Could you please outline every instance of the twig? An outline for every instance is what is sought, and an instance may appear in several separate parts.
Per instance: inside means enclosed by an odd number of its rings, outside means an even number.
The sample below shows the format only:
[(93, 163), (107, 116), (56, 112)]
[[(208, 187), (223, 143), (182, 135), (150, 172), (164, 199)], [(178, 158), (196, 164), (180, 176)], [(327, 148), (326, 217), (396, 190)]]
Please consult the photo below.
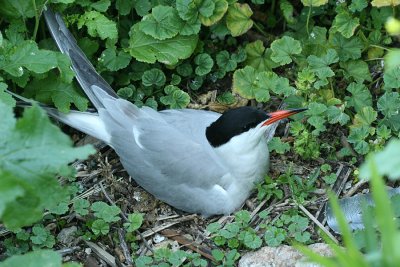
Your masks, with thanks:
[(133, 261), (132, 263), (131, 255), (129, 249), (125, 240), (125, 232), (123, 229), (119, 228), (118, 230), (118, 234), (120, 242), (120, 245), (124, 255), (125, 259), (129, 266), (133, 266)]
[(85, 240), (85, 242), (94, 252), (97, 255), (109, 265), (112, 267), (117, 267), (116, 262), (114, 257), (102, 248), (96, 244), (92, 242), (88, 241)]
[(353, 186), (352, 187), (344, 196), (345, 197), (349, 197), (355, 194), (360, 188), (361, 187), (366, 183), (369, 181), (363, 179), (358, 182)]
[(203, 247), (195, 242), (186, 238), (179, 233), (175, 231), (168, 229), (161, 231), (161, 234), (167, 237), (176, 241), (180, 244), (200, 254), (206, 258), (212, 261), (215, 261), (215, 259), (211, 254), (210, 249)]
[(321, 224), (303, 205), (299, 204), (298, 203), (298, 207), (314, 222), (330, 239), (337, 244), (339, 244), (338, 240), (330, 233), (328, 229)]
[(190, 215), (181, 217), (175, 220), (169, 222), (163, 223), (164, 224), (152, 228), (147, 230), (144, 232), (142, 234), (138, 239), (142, 239), (153, 235), (176, 224), (194, 219), (194, 218), (198, 216), (196, 214), (192, 214)]

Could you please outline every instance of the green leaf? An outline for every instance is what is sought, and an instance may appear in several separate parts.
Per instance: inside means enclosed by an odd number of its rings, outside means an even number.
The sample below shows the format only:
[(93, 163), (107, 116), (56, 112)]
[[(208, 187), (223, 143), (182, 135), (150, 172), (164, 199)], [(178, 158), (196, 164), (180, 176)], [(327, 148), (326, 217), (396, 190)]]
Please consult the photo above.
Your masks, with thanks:
[(44, 73), (48, 71), (57, 67), (58, 65), (57, 53), (53, 51), (45, 50), (39, 50), (36, 43), (32, 41), (25, 41), (20, 45), (18, 45), (12, 54), (4, 60), (0, 60), (0, 69), (2, 69), (11, 75), (17, 77), (21, 77), (24, 73), (24, 68), (39, 74)]
[(273, 85), (274, 80), (271, 80), (271, 78), (277, 78), (277, 75), (271, 72), (257, 72), (252, 66), (247, 66), (243, 69), (239, 69), (234, 72), (233, 79), (233, 92), (237, 93), (241, 96), (248, 99), (255, 99), (260, 102), (264, 102), (269, 100), (270, 96), (269, 91)]
[(230, 105), (235, 103), (237, 101), (231, 92), (224, 92), (224, 93), (218, 96), (217, 97), (217, 101), (222, 104), (226, 105)]
[(134, 7), (135, 3), (137, 3), (137, 1), (133, 2), (135, 1), (117, 0), (116, 1), (115, 6), (118, 11), (119, 14), (123, 16), (125, 16), (129, 14)]
[[(6, 106), (0, 102), (0, 109), (2, 114), (0, 136), (2, 136), (0, 143), (0, 168), (11, 175), (2, 175), (0, 182), (0, 188), (12, 193), (21, 195), (21, 189), (25, 193), (16, 200), (7, 204), (5, 209), (1, 218), (8, 229), (15, 229), (20, 227), (29, 225), (41, 218), (44, 208), (64, 200), (67, 195), (66, 191), (62, 189), (55, 177), (55, 175), (65, 169), (68, 163), (76, 159), (83, 159), (95, 151), (90, 147), (86, 146), (73, 149), (71, 140), (57, 128), (51, 124), (46, 114), (39, 108), (35, 106), (25, 110), (22, 118), (16, 121), (12, 114), (11, 108)], [(16, 189), (9, 187), (12, 183)]]
[(99, 61), (109, 70), (112, 71), (117, 71), (121, 69), (125, 68), (129, 65), (131, 58), (131, 56), (127, 53), (123, 51), (118, 51), (118, 56), (115, 49), (111, 48), (106, 48), (108, 49), (104, 50), (100, 57)]
[(127, 230), (127, 232), (132, 232), (138, 229), (139, 229), (143, 222), (143, 214), (141, 213), (134, 213), (128, 215), (128, 222), (123, 224), (125, 225), (124, 226)]
[(89, 35), (93, 37), (100, 37), (102, 40), (107, 39), (111, 39), (113, 40), (118, 38), (118, 33), (116, 24), (114, 21), (110, 20), (102, 14), (96, 11), (88, 11), (83, 14), (78, 21), (78, 27), (79, 29), (86, 25)]
[(247, 60), (246, 58), (245, 64), (251, 66), (257, 70), (258, 71), (270, 71), (274, 68), (278, 67), (279, 65), (278, 63), (274, 62), (271, 58), (272, 53), (272, 49), (268, 48), (266, 49), (263, 44), (262, 41), (258, 40), (256, 42), (250, 43), (246, 45), (245, 49), (247, 56)]
[(197, 66), (195, 70), (195, 73), (200, 76), (202, 76), (208, 74), (211, 70), (214, 64), (214, 62), (210, 55), (206, 54), (207, 53), (203, 53), (196, 56), (194, 61)]
[(142, 76), (142, 84), (145, 86), (152, 86), (154, 85), (160, 87), (164, 85), (166, 81), (166, 76), (160, 69), (154, 68), (153, 69), (145, 71)]
[(224, 50), (221, 50), (216, 56), (217, 65), (222, 69), (227, 72), (229, 72), (235, 70), (237, 66), (237, 62), (231, 58), (228, 51)]
[(307, 61), (310, 67), (309, 67), (311, 71), (315, 72), (317, 76), (322, 80), (318, 81), (314, 84), (315, 88), (319, 89), (322, 86), (327, 84), (327, 78), (332, 76), (333, 78), (334, 74), (333, 70), (328, 66), (339, 61), (339, 58), (335, 50), (331, 49), (329, 49), (325, 55), (321, 57), (319, 57), (312, 55), (308, 57), (307, 56)]
[(167, 64), (176, 64), (181, 59), (188, 58), (193, 52), (196, 47), (198, 39), (198, 35), (182, 36), (178, 35), (173, 38), (165, 40), (158, 40), (144, 33), (138, 29), (138, 24), (135, 24), (132, 29), (129, 44), (129, 50), (131, 55), (140, 61), (148, 63), (154, 63), (157, 61)]
[(41, 247), (46, 247), (51, 248), (53, 247), (55, 243), (55, 239), (54, 236), (52, 236), (49, 230), (45, 228), (41, 225), (35, 225), (32, 229), (32, 234), (30, 238), (33, 244), (38, 245)]
[(164, 40), (176, 36), (179, 32), (183, 26), (183, 21), (179, 16), (177, 11), (173, 7), (160, 5), (152, 8), (152, 13), (143, 17), (142, 21), (138, 23), (139, 27), (139, 30), (152, 37), (159, 40)]
[(0, 14), (4, 17), (12, 19), (21, 18), (33, 18), (35, 15), (36, 11), (30, 1), (18, 0), (2, 0), (1, 3), (2, 8), (0, 10)]
[(279, 137), (274, 137), (269, 141), (268, 146), (268, 148), (270, 152), (275, 151), (279, 154), (283, 154), (289, 151), (290, 150), (290, 146), (288, 143), (284, 142), (283, 143)]
[(352, 2), (349, 6), (349, 10), (353, 12), (353, 13), (357, 11), (360, 12), (368, 6), (368, 1), (366, 0), (352, 0)]
[(329, 123), (333, 124), (338, 123), (342, 126), (346, 125), (349, 122), (350, 118), (350, 117), (339, 108), (335, 106), (329, 106), (326, 112), (328, 119)]
[(354, 35), (355, 30), (359, 25), (359, 18), (353, 18), (351, 14), (347, 12), (341, 12), (336, 15), (332, 25), (332, 29), (336, 30), (341, 33), (344, 37), (349, 38)]
[(247, 4), (234, 3), (234, 4), (229, 6), (226, 17), (226, 23), (227, 27), (231, 33), (231, 35), (235, 37), (241, 35), (245, 33), (253, 26), (253, 22), (250, 18), (253, 13), (249, 5)]
[(327, 1), (329, 0), (301, 0), (301, 2), (302, 2), (304, 6), (317, 7), (323, 5), (324, 5), (329, 2)]
[(296, 20), (293, 16), (294, 11), (294, 7), (293, 6), (289, 1), (285, 0), (281, 1), (280, 2), (280, 9), (287, 23), (291, 24), (295, 22)]
[(88, 200), (84, 199), (78, 199), (74, 201), (73, 206), (76, 213), (82, 216), (84, 216), (88, 214), (89, 213), (88, 209), (90, 205), (90, 202)]
[(394, 6), (396, 6), (400, 4), (400, 0), (372, 0), (371, 5), (377, 7)]
[(353, 95), (350, 97), (346, 96), (345, 99), (350, 107), (354, 107), (356, 111), (357, 112), (361, 111), (362, 108), (366, 106), (372, 106), (372, 96), (370, 92), (365, 85), (357, 83), (352, 83), (345, 89)]
[(114, 205), (110, 207), (107, 203), (100, 201), (96, 201), (98, 202), (94, 202), (91, 206), (91, 210), (94, 211), (94, 215), (98, 218), (102, 219), (106, 222), (115, 222), (120, 220), (120, 219), (119, 215), (121, 211), (120, 208)]
[(4, 105), (5, 104), (10, 107), (15, 107), (16, 103), (16, 101), (10, 94), (5, 92), (5, 91), (7, 88), (7, 84), (2, 82), (0, 82), (0, 103), (1, 101)]
[(397, 180), (400, 176), (400, 157), (397, 155), (400, 150), (400, 139), (394, 139), (389, 141), (385, 148), (382, 151), (372, 154), (360, 168), (360, 177), (365, 178), (371, 178), (371, 174), (369, 168), (370, 163), (374, 162), (377, 167), (377, 170), (379, 174), (387, 177), (392, 180)]
[(370, 126), (377, 118), (377, 113), (372, 107), (368, 106), (366, 107), (364, 107), (355, 115), (354, 120), (354, 125), (361, 126)]
[(96, 10), (100, 12), (106, 12), (110, 5), (111, 5), (111, 1), (109, 0), (99, 0), (99, 1), (92, 3), (90, 6)]
[(365, 140), (365, 138), (367, 138), (369, 134), (369, 127), (367, 126), (364, 126), (360, 127), (351, 127), (350, 129), (350, 133), (348, 137), (348, 142), (353, 144), (355, 146), (353, 146), (356, 152), (362, 155), (364, 155), (368, 153), (369, 152), (369, 148), (368, 144)]
[(190, 96), (185, 92), (181, 90), (177, 87), (173, 85), (167, 85), (164, 90), (167, 95), (160, 98), (160, 100), (163, 104), (168, 106), (169, 108), (176, 109), (185, 108), (190, 102)]
[(210, 17), (215, 9), (215, 1), (211, 0), (202, 0), (201, 5), (198, 5), (198, 7), (199, 15), (204, 17), (206, 18)]
[[(134, 1), (134, 7), (136, 11), (137, 14), (142, 17), (148, 14), (148, 13), (152, 7), (152, 5), (150, 1), (148, 0), (138, 0)], [(121, 1), (128, 2), (130, 1), (123, 0)]]
[(340, 34), (337, 33), (333, 35), (332, 42), (333, 47), (336, 51), (341, 61), (346, 61), (350, 59), (359, 59), (361, 56), (361, 52), (364, 46), (363, 45), (359, 37), (355, 36), (348, 39), (347, 39)]
[(208, 26), (214, 25), (216, 23), (221, 20), (224, 15), (228, 9), (228, 2), (225, 0), (215, 0), (215, 7), (212, 14), (210, 16), (206, 17), (201, 14), (200, 16), (200, 20), (203, 25)]
[(275, 62), (281, 65), (283, 65), (288, 64), (292, 62), (292, 56), (300, 54), (302, 50), (301, 45), (301, 43), (293, 38), (288, 36), (285, 36), (280, 39), (274, 40), (271, 44), (271, 48), (272, 52), (271, 59)]
[(389, 117), (400, 114), (399, 113), (400, 105), (400, 97), (399, 93), (395, 92), (387, 92), (381, 96), (377, 102), (378, 111), (379, 109), (383, 114), (385, 116)]
[(345, 70), (344, 75), (346, 79), (350, 79), (351, 76), (355, 81), (359, 83), (363, 83), (365, 80), (368, 81), (372, 81), (372, 80), (368, 65), (365, 61), (359, 60), (350, 60), (352, 61), (342, 62), (341, 61), (340, 66)]
[(400, 86), (400, 67), (394, 67), (396, 68), (388, 69), (390, 70), (384, 72), (384, 76), (383, 77), (385, 85), (385, 87), (390, 88), (399, 88)]
[(91, 228), (94, 234), (97, 235), (105, 235), (109, 233), (110, 227), (105, 221), (101, 219), (97, 219), (92, 223)]
[(62, 261), (61, 254), (55, 251), (47, 250), (38, 250), (36, 251), (29, 252), (23, 255), (15, 255), (6, 259), (0, 263), (0, 267), (12, 267), (18, 266), (41, 267), (61, 267)]
[(64, 83), (53, 74), (50, 74), (48, 77), (42, 80), (38, 80), (34, 79), (27, 87), (30, 94), (35, 96), (35, 99), (43, 103), (49, 103), (53, 102), (58, 109), (63, 112), (69, 112), (71, 103), (73, 103), (79, 110), (84, 111), (87, 109), (88, 101), (81, 93), (77, 91), (76, 87), (71, 83)]

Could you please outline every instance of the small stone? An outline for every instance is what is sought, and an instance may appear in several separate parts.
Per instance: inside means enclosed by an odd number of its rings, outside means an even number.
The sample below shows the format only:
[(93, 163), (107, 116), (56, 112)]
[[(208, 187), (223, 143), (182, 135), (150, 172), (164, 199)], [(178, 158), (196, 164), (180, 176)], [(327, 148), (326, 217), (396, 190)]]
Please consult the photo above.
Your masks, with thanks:
[(76, 226), (72, 226), (67, 228), (62, 229), (58, 235), (57, 236), (57, 240), (61, 243), (68, 245), (70, 244), (76, 239), (75, 234), (77, 232), (77, 228)]
[(91, 248), (86, 248), (85, 251), (86, 254), (89, 255), (93, 252), (92, 251)]
[(159, 243), (165, 240), (165, 237), (159, 234), (156, 234), (153, 238), (154, 243), (158, 244)]
[[(240, 259), (239, 263), (239, 267), (293, 267), (291, 266), (300, 267), (315, 267), (320, 266), (314, 263), (306, 262), (306, 257), (293, 247), (285, 245), (277, 247), (264, 247), (255, 252), (251, 252), (246, 254)], [(332, 252), (328, 245), (324, 243), (318, 243), (307, 246), (311, 249), (321, 255), (326, 256), (333, 256)]]

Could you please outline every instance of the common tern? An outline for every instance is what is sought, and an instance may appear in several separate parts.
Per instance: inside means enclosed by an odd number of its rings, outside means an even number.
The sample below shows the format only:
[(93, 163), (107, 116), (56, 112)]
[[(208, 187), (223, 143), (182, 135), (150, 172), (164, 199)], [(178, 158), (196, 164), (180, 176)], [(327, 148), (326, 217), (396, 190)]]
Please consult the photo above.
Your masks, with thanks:
[(275, 130), (278, 121), (306, 109), (282, 110), (270, 113), (251, 107), (242, 107), (230, 110), (222, 114), (210, 111), (187, 109), (157, 111), (148, 107), (138, 107), (132, 103), (119, 97), (106, 81), (101, 77), (76, 43), (75, 39), (65, 25), (61, 16), (47, 8), (43, 13), (52, 36), (61, 52), (69, 56), (77, 80), (96, 109), (97, 113), (72, 111), (66, 115), (53, 108), (45, 108), (50, 116), (76, 129), (103, 141), (113, 148), (119, 156), (121, 162), (128, 173), (141, 186), (157, 198), (180, 210), (207, 216), (218, 214), (230, 214), (240, 207), (249, 196), (254, 185), (262, 179), (269, 167), (269, 157), (267, 132)]

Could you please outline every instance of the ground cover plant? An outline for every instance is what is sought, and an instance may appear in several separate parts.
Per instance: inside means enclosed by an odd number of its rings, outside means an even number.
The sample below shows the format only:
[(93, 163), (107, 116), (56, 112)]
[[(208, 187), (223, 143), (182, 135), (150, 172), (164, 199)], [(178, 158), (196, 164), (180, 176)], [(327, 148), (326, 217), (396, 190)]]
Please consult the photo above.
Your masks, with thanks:
[[(81, 0), (0, 0), (0, 123), (0, 220), (3, 226), (0, 253), (5, 260), (0, 266), (17, 266), (29, 261), (44, 266), (45, 261), (61, 267), (61, 260), (83, 262), (91, 257), (84, 252), (85, 245), (95, 250), (93, 243), (103, 244), (99, 251), (111, 253), (117, 261), (136, 266), (206, 266), (208, 261), (217, 266), (234, 266), (244, 253), (266, 245), (275, 246), (297, 242), (308, 244), (322, 240), (311, 213), (318, 219), (329, 188), (338, 194), (355, 193), (367, 187), (358, 181), (369, 173), (358, 169), (367, 154), (380, 151), (390, 139), (399, 137), (400, 123), (400, 81), (399, 22), (395, 19), (399, 12), (399, 1), (367, 0), (337, 1), (313, 0), (306, 1), (270, 0), (236, 1), (232, 0), (101, 0), (97, 1)], [(57, 108), (64, 113), (72, 109), (86, 110), (90, 105), (74, 81), (68, 58), (57, 50), (40, 16), (45, 4), (60, 12), (80, 46), (96, 68), (120, 96), (140, 106), (146, 105), (156, 109), (177, 108), (204, 108), (222, 112), (229, 108), (247, 105), (272, 110), (283, 104), (287, 107), (309, 107), (308, 111), (299, 115), (280, 129), (269, 145), (272, 156), (272, 168), (245, 207), (232, 216), (207, 219), (178, 214), (168, 206), (157, 202), (133, 184), (109, 149), (96, 146), (99, 153), (89, 145), (74, 147), (71, 138), (78, 143), (84, 136), (63, 127), (69, 137), (52, 124), (38, 104), (26, 110), (15, 108), (16, 103), (6, 90)], [(198, 251), (166, 232), (173, 224), (180, 237), (190, 233), (194, 240), (209, 250)], [(380, 174), (394, 179), (399, 176), (394, 168), (382, 168)], [(67, 229), (74, 229), (73, 240), (65, 241), (59, 235)], [(182, 246), (177, 248), (173, 243), (158, 242), (156, 238), (168, 237)], [(161, 236), (147, 235), (147, 229), (160, 229)], [(393, 152), (382, 157), (395, 160), (397, 154)], [(392, 161), (380, 160), (381, 164), (397, 164)], [(74, 247), (68, 252), (63, 251), (65, 247)]]

